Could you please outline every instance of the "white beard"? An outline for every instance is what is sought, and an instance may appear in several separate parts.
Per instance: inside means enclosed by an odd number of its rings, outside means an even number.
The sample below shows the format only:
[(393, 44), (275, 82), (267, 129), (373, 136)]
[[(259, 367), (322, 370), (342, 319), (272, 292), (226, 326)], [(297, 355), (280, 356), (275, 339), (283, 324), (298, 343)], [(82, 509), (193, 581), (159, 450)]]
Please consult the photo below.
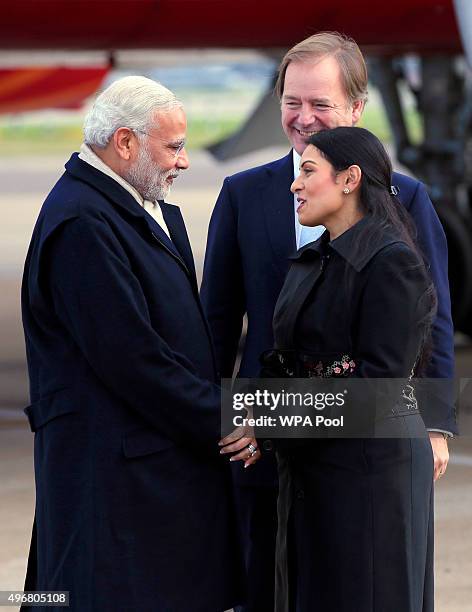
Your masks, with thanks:
[(171, 188), (171, 184), (167, 182), (167, 178), (178, 176), (178, 170), (174, 168), (167, 171), (162, 170), (159, 165), (154, 162), (150, 152), (146, 144), (142, 143), (139, 150), (137, 159), (131, 167), (126, 172), (123, 177), (128, 183), (134, 187), (143, 198), (152, 202), (156, 200), (165, 200)]

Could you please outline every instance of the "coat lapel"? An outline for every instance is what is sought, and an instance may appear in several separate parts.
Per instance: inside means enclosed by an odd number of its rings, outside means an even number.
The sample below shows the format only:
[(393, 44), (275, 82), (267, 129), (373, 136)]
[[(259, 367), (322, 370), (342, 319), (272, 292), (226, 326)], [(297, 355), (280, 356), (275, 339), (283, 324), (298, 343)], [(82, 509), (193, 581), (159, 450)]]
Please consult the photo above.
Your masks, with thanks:
[(209, 325), (201, 304), (196, 276), (193, 254), (192, 251), (184, 221), (179, 207), (164, 202), (160, 202), (162, 213), (173, 242), (186, 264), (193, 287), (196, 294), (197, 303), (201, 313), (211, 348), (215, 375), (215, 381), (217, 376), (217, 370), (215, 349), (211, 332)]
[(292, 349), (296, 322), (301, 309), (322, 272), (321, 257), (318, 257), (315, 262), (311, 257), (302, 261), (291, 267), (277, 302), (273, 320), (274, 332), (274, 336), (276, 348), (283, 349)]
[(177, 206), (169, 204), (165, 202), (160, 202), (162, 213), (167, 226), (174, 246), (185, 263), (196, 285), (196, 276), (194, 260), (184, 221), (180, 210)]
[(288, 155), (279, 161), (279, 165), (267, 169), (267, 179), (261, 189), (261, 196), (263, 203), (265, 221), (270, 243), (275, 257), (275, 261), (284, 277), (289, 265), (288, 258), (296, 251), (294, 210), (293, 195), (290, 191), (290, 187), (293, 181), (293, 161), (292, 150)]
[(398, 242), (402, 242), (401, 238), (393, 233), (386, 231), (370, 240), (361, 256), (353, 257), (353, 246), (359, 238), (359, 233), (369, 221), (369, 217), (365, 217), (330, 243), (329, 238), (329, 233), (325, 232), (318, 240), (305, 246), (297, 252), (296, 256), (289, 258), (295, 260), (287, 275), (276, 305), (273, 322), (276, 348), (283, 349), (292, 349), (297, 319), (304, 304), (321, 275), (327, 258), (323, 254), (329, 244), (329, 251), (334, 251), (344, 259), (355, 272), (360, 272), (367, 264), (381, 249)]
[[(179, 251), (177, 245), (173, 243), (158, 223), (138, 203), (133, 196), (113, 179), (79, 158), (76, 152), (66, 164), (66, 170), (75, 177), (87, 183), (100, 192), (109, 200), (110, 200), (129, 216), (135, 217), (142, 225), (146, 232), (149, 232), (152, 239), (177, 260), (191, 278), (195, 276), (193, 261), (189, 264)], [(178, 209), (169, 205), (161, 204), (161, 208), (168, 206)], [(182, 232), (176, 231), (176, 236)], [(183, 228), (184, 233), (186, 237), (185, 227)], [(172, 232), (169, 228), (172, 237)]]
[(178, 250), (159, 224), (149, 215), (147, 214), (143, 219), (151, 235), (153, 240), (157, 243), (175, 259), (178, 261), (193, 282), (192, 274)]

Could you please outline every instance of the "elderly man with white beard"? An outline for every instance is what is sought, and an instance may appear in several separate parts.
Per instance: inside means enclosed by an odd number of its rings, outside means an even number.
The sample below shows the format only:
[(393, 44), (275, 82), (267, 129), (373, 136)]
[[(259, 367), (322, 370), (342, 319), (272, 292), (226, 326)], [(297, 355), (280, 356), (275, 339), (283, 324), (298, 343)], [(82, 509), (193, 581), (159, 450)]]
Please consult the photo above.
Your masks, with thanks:
[(84, 123), (85, 144), (70, 158), (65, 171), (43, 205), (34, 230), (25, 266), (22, 291), (22, 305), (32, 403), (25, 410), (35, 437), (36, 509), (25, 591), (67, 591), (70, 609), (79, 612), (129, 610), (156, 610), (220, 612), (240, 603), (240, 570), (228, 467), (219, 454), (217, 443), (220, 438), (220, 397), (211, 339), (199, 300), (192, 253), (179, 208), (163, 202), (175, 178), (190, 165), (185, 149), (186, 121), (181, 103), (164, 86), (143, 77), (127, 77), (112, 84), (96, 99)]

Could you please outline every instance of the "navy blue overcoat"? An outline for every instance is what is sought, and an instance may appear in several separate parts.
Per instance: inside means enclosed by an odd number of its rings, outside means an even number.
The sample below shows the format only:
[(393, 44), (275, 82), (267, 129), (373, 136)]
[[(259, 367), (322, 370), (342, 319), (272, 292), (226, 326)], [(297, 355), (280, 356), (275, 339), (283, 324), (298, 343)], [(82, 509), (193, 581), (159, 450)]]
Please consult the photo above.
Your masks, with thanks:
[(162, 202), (162, 210), (173, 241), (125, 189), (74, 155), (41, 209), (27, 256), (22, 289), (22, 303), (32, 403), (26, 410), (35, 438), (36, 513), (26, 586), (30, 590), (68, 590), (73, 611), (221, 612), (238, 602), (240, 572), (232, 511), (229, 468), (219, 457), (217, 442), (220, 437), (220, 396), (209, 330), (199, 301), (192, 254), (179, 208)]

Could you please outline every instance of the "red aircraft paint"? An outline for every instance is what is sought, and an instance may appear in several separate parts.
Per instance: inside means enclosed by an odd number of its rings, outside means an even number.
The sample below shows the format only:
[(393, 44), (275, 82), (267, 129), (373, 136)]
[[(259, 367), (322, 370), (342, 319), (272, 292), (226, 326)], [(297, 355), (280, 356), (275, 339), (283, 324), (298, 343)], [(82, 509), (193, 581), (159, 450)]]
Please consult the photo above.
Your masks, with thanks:
[(161, 48), (179, 49), (190, 48), (250, 48), (259, 49), (288, 48), (312, 33), (322, 30), (335, 30), (350, 34), (363, 48), (380, 53), (395, 54), (408, 52), (433, 53), (454, 53), (462, 51), (452, 0), (396, 0), (377, 2), (370, 0), (294, 0), (237, 0), (233, 2), (226, 0), (14, 0), (3, 8), (0, 20), (1, 27), (0, 50), (40, 49), (99, 50)]
[(33, 67), (35, 68), (0, 69), (0, 113), (15, 113), (47, 108), (75, 109), (81, 107), (86, 99), (97, 90), (108, 72), (108, 68), (48, 67)]

